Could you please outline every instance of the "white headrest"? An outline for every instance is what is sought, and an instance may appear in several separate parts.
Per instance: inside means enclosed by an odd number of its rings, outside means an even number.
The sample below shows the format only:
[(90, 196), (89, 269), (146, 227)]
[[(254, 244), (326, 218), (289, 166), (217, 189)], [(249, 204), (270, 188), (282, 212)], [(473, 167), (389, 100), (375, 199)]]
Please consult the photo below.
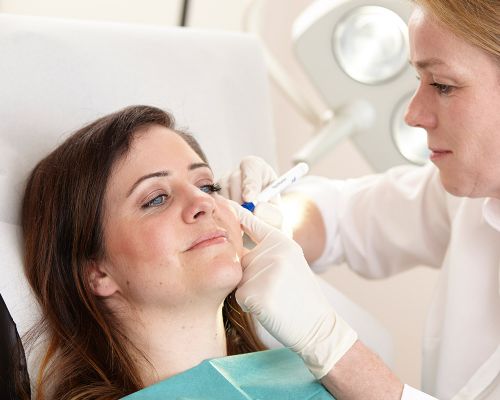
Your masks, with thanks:
[(258, 40), (245, 34), (162, 27), (30, 17), (0, 14), (0, 89), (0, 221), (17, 224), (20, 201), (26, 176), (38, 160), (61, 141), (63, 137), (96, 118), (131, 104), (145, 104), (154, 105), (172, 112), (181, 128), (186, 128), (200, 141), (217, 175), (234, 167), (241, 157), (248, 154), (258, 154), (275, 165), (275, 154), (267, 76)]

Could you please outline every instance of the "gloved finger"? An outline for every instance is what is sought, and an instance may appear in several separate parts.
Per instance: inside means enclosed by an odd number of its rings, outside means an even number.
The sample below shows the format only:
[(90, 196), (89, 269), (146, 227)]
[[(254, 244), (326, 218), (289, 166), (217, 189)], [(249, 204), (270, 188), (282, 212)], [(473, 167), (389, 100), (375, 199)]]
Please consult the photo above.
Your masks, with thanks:
[(267, 203), (273, 204), (278, 207), (280, 207), (282, 203), (281, 196), (282, 195), (278, 194), (269, 199)]
[(285, 237), (279, 230), (257, 218), (252, 213), (235, 202), (231, 202), (231, 205), (235, 211), (239, 219), (241, 225), (244, 232), (248, 235), (258, 244), (263, 241), (270, 236), (275, 236), (276, 240), (280, 240), (281, 236)]
[(268, 202), (258, 204), (253, 212), (255, 216), (278, 229), (288, 238), (293, 238), (293, 216), (291, 219), (290, 217), (286, 218), (284, 212), (284, 207), (281, 200), (278, 205)]
[(253, 213), (256, 217), (264, 221), (268, 224), (276, 228), (281, 230), (284, 220), (284, 218), (280, 208), (277, 205), (265, 202), (266, 203), (258, 203)]
[(249, 156), (242, 159), (240, 163), (242, 194), (243, 201), (247, 202), (254, 201), (259, 193), (274, 180), (278, 177), (272, 167), (259, 157), (253, 156)]

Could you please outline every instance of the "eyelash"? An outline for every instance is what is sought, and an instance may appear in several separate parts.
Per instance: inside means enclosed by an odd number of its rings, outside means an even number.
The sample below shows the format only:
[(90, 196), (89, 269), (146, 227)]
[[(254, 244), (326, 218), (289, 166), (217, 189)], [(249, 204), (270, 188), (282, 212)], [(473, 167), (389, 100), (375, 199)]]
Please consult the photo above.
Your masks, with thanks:
[[(169, 196), (166, 194), (162, 194), (155, 197), (144, 204), (142, 206), (143, 209), (154, 207), (158, 207), (164, 204), (167, 199)], [(221, 186), (217, 183), (212, 183), (214, 184), (209, 184), (200, 186), (199, 189), (204, 192), (210, 194), (218, 192), (221, 190)], [(162, 202), (158, 204), (154, 204), (157, 200), (162, 198), (163, 200)]]
[(211, 183), (213, 184), (209, 184), (201, 186), (200, 189), (206, 193), (215, 193), (220, 191), (221, 190), (221, 186), (217, 183)]
[[(438, 93), (445, 96), (451, 94), (451, 93), (455, 88), (455, 87), (450, 85), (442, 84), (435, 82), (431, 83), (429, 85), (434, 87)], [(417, 80), (419, 81), (421, 80), (420, 76), (416, 76)]]
[(449, 85), (441, 84), (436, 82), (429, 84), (434, 87), (435, 87), (439, 94), (444, 95), (449, 95), (453, 91), (454, 87)]

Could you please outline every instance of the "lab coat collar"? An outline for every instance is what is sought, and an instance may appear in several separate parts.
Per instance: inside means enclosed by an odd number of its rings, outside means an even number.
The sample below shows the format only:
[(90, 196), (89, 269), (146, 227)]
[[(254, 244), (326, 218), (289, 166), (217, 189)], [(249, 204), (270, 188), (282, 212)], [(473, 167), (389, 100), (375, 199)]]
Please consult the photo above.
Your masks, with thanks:
[(487, 223), (491, 226), (496, 230), (500, 232), (500, 200), (493, 198), (487, 198), (483, 204), (483, 215)]

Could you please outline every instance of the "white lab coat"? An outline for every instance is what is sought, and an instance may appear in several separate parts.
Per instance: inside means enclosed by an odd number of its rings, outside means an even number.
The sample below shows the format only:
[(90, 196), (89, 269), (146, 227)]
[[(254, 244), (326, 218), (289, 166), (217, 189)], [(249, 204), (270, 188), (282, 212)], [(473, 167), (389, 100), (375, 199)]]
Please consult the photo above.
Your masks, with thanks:
[[(308, 194), (321, 210), (327, 230), (327, 244), (324, 252), (312, 267), (318, 271), (329, 265), (347, 262), (354, 271), (368, 278), (382, 278), (419, 265), (441, 268), (440, 278), (427, 320), (423, 340), (422, 390), (442, 400), (486, 400), (500, 399), (500, 295), (499, 286), (500, 254), (500, 200), (459, 198), (446, 193), (440, 182), (438, 170), (430, 164), (424, 167), (405, 166), (394, 168), (383, 174), (344, 181), (338, 181), (317, 177), (305, 178), (291, 190)], [(431, 398), (411, 388), (405, 387), (403, 400)]]

